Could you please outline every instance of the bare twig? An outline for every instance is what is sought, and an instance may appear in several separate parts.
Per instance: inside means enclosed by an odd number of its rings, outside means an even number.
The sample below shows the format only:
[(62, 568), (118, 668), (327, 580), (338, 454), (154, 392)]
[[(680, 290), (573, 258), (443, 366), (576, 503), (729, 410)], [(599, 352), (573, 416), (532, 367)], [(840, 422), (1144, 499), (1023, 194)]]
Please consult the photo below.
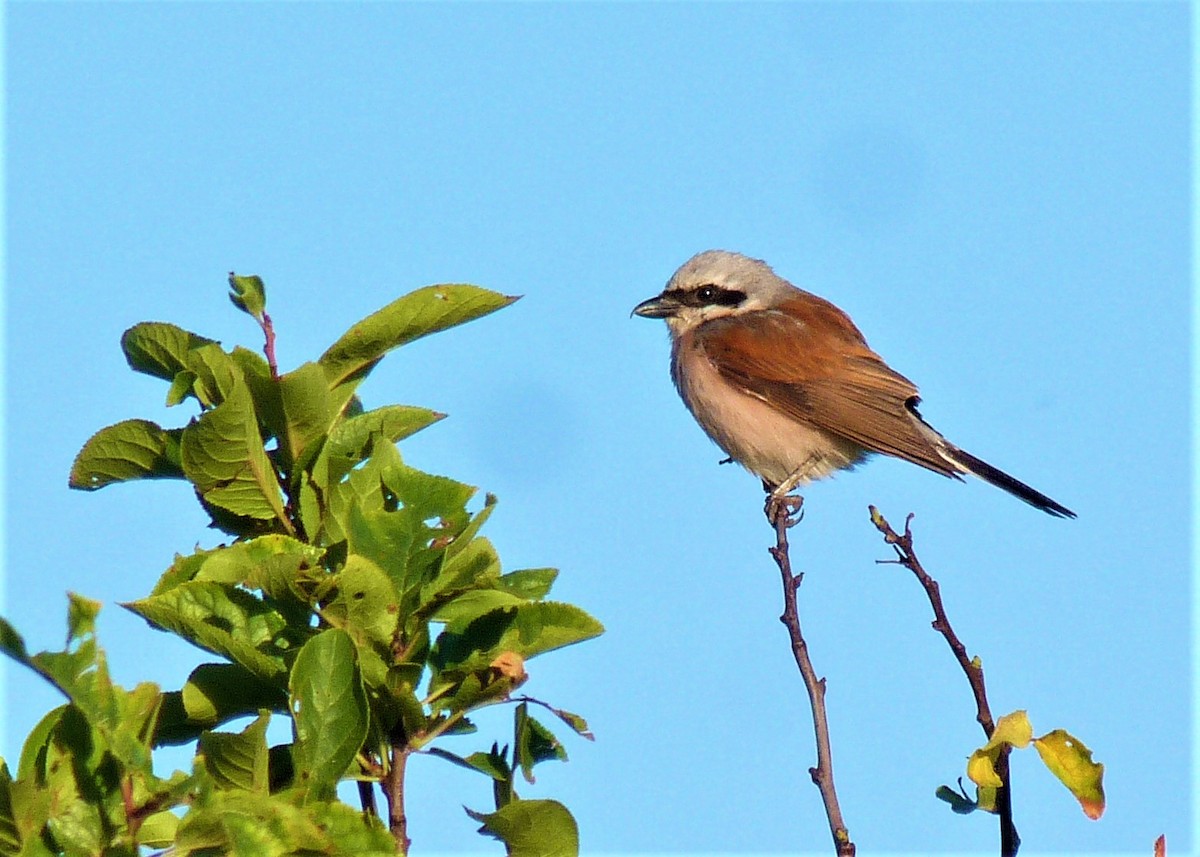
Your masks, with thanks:
[(808, 653), (807, 644), (802, 634), (797, 604), (797, 591), (803, 575), (792, 575), (787, 530), (799, 522), (803, 499), (798, 497), (785, 497), (779, 500), (769, 497), (766, 506), (766, 515), (776, 534), (776, 545), (769, 550), (780, 570), (784, 595), (784, 611), (780, 619), (788, 629), (793, 655), (803, 679), (810, 700), (817, 750), (817, 765), (809, 769), (810, 776), (820, 792), (828, 819), (836, 853), (841, 857), (852, 857), (857, 852), (843, 820), (834, 785), (830, 740), (824, 697), (826, 686), (825, 679), (818, 677)]
[(407, 834), (407, 822), (404, 799), (404, 782), (406, 765), (411, 749), (401, 727), (397, 727), (396, 733), (392, 738), (392, 745), (390, 763), (381, 783), (388, 805), (388, 819), (390, 831), (397, 844), (398, 852), (407, 856), (411, 842)]
[[(946, 615), (938, 583), (924, 569), (914, 551), (911, 527), (912, 513), (907, 516), (903, 535), (897, 534), (874, 506), (869, 506), (871, 521), (897, 553), (897, 560), (880, 562), (893, 562), (909, 569), (916, 577), (926, 593), (935, 616), (932, 627), (945, 638), (969, 682), (975, 699), (977, 711), (976, 718), (989, 740), (995, 730), (995, 725), (987, 698), (985, 681), (981, 663), (978, 658), (970, 658), (966, 648), (953, 629)], [(1001, 856), (1014, 857), (1019, 850), (1020, 839), (1013, 822), (1009, 757), (1009, 748), (1005, 747), (996, 762), (996, 772), (1003, 784), (997, 791), (997, 812), (1000, 824)]]

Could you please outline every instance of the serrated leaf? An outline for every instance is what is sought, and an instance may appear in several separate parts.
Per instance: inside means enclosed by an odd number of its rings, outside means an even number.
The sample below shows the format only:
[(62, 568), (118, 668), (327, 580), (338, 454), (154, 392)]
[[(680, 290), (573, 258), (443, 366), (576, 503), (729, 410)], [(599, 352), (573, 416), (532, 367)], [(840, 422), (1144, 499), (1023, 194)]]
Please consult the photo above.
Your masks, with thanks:
[(1073, 793), (1085, 813), (1092, 820), (1099, 819), (1105, 810), (1105, 799), (1103, 787), (1104, 765), (1092, 761), (1092, 752), (1080, 741), (1064, 730), (1058, 729), (1032, 741), (1046, 767)]
[(150, 595), (158, 595), (193, 579), (210, 556), (224, 548), (209, 550), (197, 548), (194, 553), (186, 556), (176, 554), (173, 564), (161, 575)]
[(451, 628), (461, 628), (476, 618), (499, 608), (516, 606), (527, 602), (522, 598), (507, 592), (495, 589), (468, 590), (444, 604), (432, 615), (432, 621), (442, 623)]
[(213, 781), (219, 789), (238, 789), (266, 795), (268, 791), (268, 749), (265, 734), (271, 715), (264, 711), (240, 733), (206, 732), (200, 735), (198, 748), (203, 757), (205, 766)]
[(438, 638), (430, 657), (431, 664), (439, 671), (469, 672), (485, 667), (502, 651), (513, 651), (527, 659), (542, 653), (598, 636), (604, 629), (598, 621), (574, 605), (556, 602), (534, 602), (494, 610), (476, 619), (460, 630), (446, 629)]
[(331, 430), (321, 455), (322, 460), (314, 469), (314, 478), (320, 486), (325, 486), (340, 479), (358, 463), (370, 456), (375, 444), (382, 439), (392, 443), (399, 441), (442, 419), (446, 415), (424, 408), (400, 405), (393, 405), (380, 408), (343, 419)]
[(266, 584), (275, 572), (294, 575), (301, 567), (319, 566), (324, 550), (283, 534), (270, 534), (202, 553), (203, 559), (192, 579), (222, 583), (241, 584), (257, 588), (268, 588)]
[(481, 317), (510, 304), (517, 299), (474, 286), (461, 283), (424, 287), (404, 296), (355, 324), (321, 356), (319, 361), (324, 368), (331, 389), (347, 382), (361, 380), (387, 352), (423, 336)]
[(203, 581), (189, 581), (163, 593), (122, 605), (154, 625), (173, 632), (195, 645), (236, 662), (269, 683), (281, 683), (298, 630), (289, 628), (284, 617), (252, 594), (231, 586)]
[(261, 278), (255, 275), (241, 276), (231, 272), (228, 279), (230, 290), (229, 296), (232, 303), (237, 307), (261, 322), (265, 309), (265, 287)]
[(514, 800), (493, 813), (479, 813), (467, 810), (469, 816), (482, 823), (479, 833), (496, 838), (505, 843), (509, 857), (572, 857), (579, 853), (578, 829), (574, 818), (564, 805), (554, 800)]
[(278, 482), (265, 451), (248, 390), (243, 383), (238, 383), (223, 403), (203, 414), (183, 431), (181, 446), (183, 470), (205, 500), (237, 515), (262, 520), (275, 518), (289, 527), (283, 507)]
[(121, 344), (129, 366), (136, 371), (172, 382), (176, 375), (187, 367), (187, 355), (190, 350), (216, 341), (190, 332), (169, 323), (145, 322), (130, 327), (122, 336)]
[(180, 460), (180, 430), (168, 431), (148, 420), (130, 419), (101, 429), (88, 440), (75, 458), (69, 477), (69, 487), (79, 490), (96, 490), (113, 483), (138, 479), (169, 478), (184, 478)]
[(295, 742), (296, 782), (322, 790), (333, 787), (346, 772), (366, 738), (369, 716), (367, 697), (358, 668), (356, 647), (349, 634), (339, 629), (329, 629), (313, 637), (300, 651), (290, 676), (289, 685)]
[(527, 600), (541, 600), (548, 594), (558, 574), (558, 570), (553, 568), (541, 568), (520, 570), (502, 575), (497, 584), (498, 588)]

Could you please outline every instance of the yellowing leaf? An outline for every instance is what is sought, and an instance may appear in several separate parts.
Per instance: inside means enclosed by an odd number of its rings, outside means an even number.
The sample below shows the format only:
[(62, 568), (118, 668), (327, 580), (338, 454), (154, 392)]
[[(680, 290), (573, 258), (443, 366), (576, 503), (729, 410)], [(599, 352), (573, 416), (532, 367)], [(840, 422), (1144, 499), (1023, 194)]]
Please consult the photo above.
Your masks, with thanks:
[(1027, 746), (1032, 738), (1032, 727), (1024, 710), (1017, 710), (1000, 718), (997, 722), (992, 736), (984, 746), (974, 751), (968, 761), (967, 771), (968, 777), (980, 787), (994, 789), (1002, 787), (1004, 783), (995, 770), (995, 765), (1004, 747), (1014, 747), (1021, 748)]
[(1061, 728), (1034, 740), (1034, 745), (1046, 766), (1072, 793), (1080, 803), (1085, 814), (1092, 820), (1100, 818), (1106, 808), (1102, 782), (1104, 765), (1092, 761), (1092, 752), (1081, 742)]

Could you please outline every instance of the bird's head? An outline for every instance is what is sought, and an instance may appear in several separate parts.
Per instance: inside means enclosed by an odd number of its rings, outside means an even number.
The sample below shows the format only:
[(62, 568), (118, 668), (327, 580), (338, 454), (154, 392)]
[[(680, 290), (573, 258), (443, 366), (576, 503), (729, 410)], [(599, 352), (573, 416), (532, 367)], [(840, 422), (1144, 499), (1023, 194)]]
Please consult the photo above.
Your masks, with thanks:
[(678, 336), (707, 321), (719, 318), (772, 308), (794, 295), (797, 290), (779, 276), (764, 262), (733, 252), (721, 250), (709, 250), (693, 256), (676, 271), (661, 294), (637, 305), (632, 312), (642, 317), (666, 319), (673, 335)]

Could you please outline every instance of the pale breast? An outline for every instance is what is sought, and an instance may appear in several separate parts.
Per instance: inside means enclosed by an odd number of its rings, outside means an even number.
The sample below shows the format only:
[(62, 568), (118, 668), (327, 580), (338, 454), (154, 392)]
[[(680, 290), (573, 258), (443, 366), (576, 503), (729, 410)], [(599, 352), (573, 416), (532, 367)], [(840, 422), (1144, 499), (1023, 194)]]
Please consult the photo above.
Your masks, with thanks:
[(724, 379), (694, 338), (686, 334), (675, 341), (672, 353), (672, 378), (685, 404), (709, 437), (732, 458), (769, 483), (778, 485), (798, 469), (804, 470), (803, 482), (823, 478), (862, 459), (866, 451), (853, 442), (785, 416), (761, 399), (743, 391)]

